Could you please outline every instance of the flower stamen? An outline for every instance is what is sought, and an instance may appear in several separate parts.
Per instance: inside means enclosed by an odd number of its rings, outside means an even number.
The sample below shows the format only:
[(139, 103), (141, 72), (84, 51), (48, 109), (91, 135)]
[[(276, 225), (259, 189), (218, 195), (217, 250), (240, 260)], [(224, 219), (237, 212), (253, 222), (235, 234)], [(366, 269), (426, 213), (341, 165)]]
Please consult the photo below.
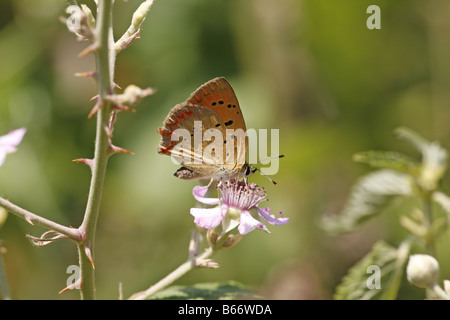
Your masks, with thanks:
[[(194, 222), (199, 226), (210, 230), (215, 228), (222, 222), (223, 233), (228, 232), (238, 226), (238, 230), (241, 235), (246, 234), (256, 228), (268, 232), (270, 231), (264, 226), (263, 220), (273, 225), (282, 225), (288, 222), (289, 218), (283, 217), (280, 210), (280, 218), (270, 214), (270, 208), (258, 208), (259, 203), (267, 200), (267, 193), (265, 189), (260, 187), (254, 183), (247, 183), (244, 179), (237, 180), (233, 179), (228, 181), (222, 181), (217, 184), (219, 198), (206, 198), (205, 195), (208, 187), (194, 186), (193, 194), (196, 199), (203, 204), (212, 205), (217, 205), (213, 208), (191, 208), (190, 212), (195, 217)], [(253, 213), (250, 213), (251, 208)]]

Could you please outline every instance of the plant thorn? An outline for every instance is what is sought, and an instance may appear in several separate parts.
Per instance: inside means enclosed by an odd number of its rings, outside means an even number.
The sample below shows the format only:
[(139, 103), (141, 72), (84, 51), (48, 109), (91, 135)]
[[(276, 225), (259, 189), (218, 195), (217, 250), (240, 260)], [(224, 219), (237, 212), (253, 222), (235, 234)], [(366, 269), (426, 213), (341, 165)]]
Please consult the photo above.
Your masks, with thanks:
[(100, 101), (98, 101), (94, 106), (90, 112), (88, 116), (88, 119), (91, 119), (97, 112), (101, 107), (102, 106), (102, 102)]
[(87, 72), (79, 72), (75, 73), (75, 76), (78, 77), (92, 77), (96, 78), (97, 76), (97, 72), (95, 71), (91, 71)]
[(127, 150), (123, 148), (115, 146), (115, 145), (110, 144), (109, 148), (110, 150), (110, 154), (120, 153), (131, 154), (129, 155), (134, 155), (134, 153)]
[(113, 108), (117, 110), (124, 111), (132, 112), (136, 112), (137, 111), (133, 108), (128, 107), (123, 105), (114, 105)]
[(34, 226), (34, 224), (31, 219), (30, 217), (26, 216), (25, 219), (30, 225)]
[(93, 159), (81, 158), (79, 159), (75, 159), (71, 161), (75, 162), (79, 162), (83, 163), (87, 165), (91, 168), (92, 168), (93, 163)]
[(95, 265), (94, 264), (92, 254), (90, 249), (89, 246), (86, 246), (85, 249), (85, 253), (89, 260), (93, 269), (95, 269)]
[(81, 278), (79, 278), (79, 279), (75, 281), (75, 282), (59, 291), (58, 294), (60, 294), (69, 290), (77, 288), (80, 288), (82, 284)]
[(95, 52), (99, 47), (99, 45), (95, 43), (93, 44), (92, 44), (87, 47), (78, 54), (77, 57), (80, 58), (84, 57), (90, 53)]

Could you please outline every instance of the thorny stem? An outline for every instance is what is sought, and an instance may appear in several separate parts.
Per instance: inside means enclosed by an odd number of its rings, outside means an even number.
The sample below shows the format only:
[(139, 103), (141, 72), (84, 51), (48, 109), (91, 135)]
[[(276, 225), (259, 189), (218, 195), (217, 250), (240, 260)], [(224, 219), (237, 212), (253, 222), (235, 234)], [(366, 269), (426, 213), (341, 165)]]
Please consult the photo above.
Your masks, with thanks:
[[(98, 106), (94, 109), (97, 113), (97, 122), (94, 159), (82, 161), (91, 166), (92, 174), (88, 200), (82, 224), (78, 229), (66, 227), (21, 208), (5, 199), (0, 197), (0, 207), (24, 219), (32, 225), (36, 224), (59, 233), (76, 242), (78, 246), (79, 260), (81, 272), (81, 299), (95, 299), (95, 283), (93, 258), (95, 235), (108, 159), (111, 154), (118, 152), (130, 153), (124, 149), (113, 146), (110, 141), (112, 133), (112, 119), (114, 108), (111, 98), (114, 93), (114, 67), (117, 53), (129, 46), (132, 41), (138, 37), (141, 26), (154, 0), (147, 0), (141, 4), (133, 16), (132, 25), (116, 46), (113, 39), (112, 20), (112, 12), (114, 0), (99, 0), (98, 4), (97, 19), (94, 43), (80, 53), (79, 58), (93, 51), (96, 55), (97, 70), (95, 74), (98, 82)], [(152, 88), (135, 92), (128, 97), (128, 101), (135, 101), (153, 93)], [(135, 32), (130, 35), (130, 31)]]
[(113, 0), (104, 0), (99, 2), (97, 21), (96, 34), (97, 47), (96, 56), (97, 71), (99, 92), (99, 100), (102, 104), (97, 114), (97, 122), (95, 148), (95, 154), (92, 166), (92, 175), (88, 201), (83, 221), (80, 229), (85, 236), (85, 241), (78, 246), (81, 274), (81, 295), (82, 299), (95, 299), (95, 288), (94, 267), (92, 263), (94, 251), (94, 246), (96, 226), (100, 208), (105, 175), (109, 154), (109, 144), (107, 128), (111, 115), (112, 108), (111, 103), (105, 98), (113, 93), (113, 80), (115, 53), (113, 49), (112, 20), (112, 16)]
[(78, 229), (74, 228), (67, 227), (47, 219), (26, 210), (16, 205), (5, 199), (0, 197), (0, 207), (2, 207), (8, 211), (24, 219), (30, 223), (30, 224), (43, 226), (44, 227), (58, 232), (62, 234), (75, 241), (80, 241), (82, 237)]

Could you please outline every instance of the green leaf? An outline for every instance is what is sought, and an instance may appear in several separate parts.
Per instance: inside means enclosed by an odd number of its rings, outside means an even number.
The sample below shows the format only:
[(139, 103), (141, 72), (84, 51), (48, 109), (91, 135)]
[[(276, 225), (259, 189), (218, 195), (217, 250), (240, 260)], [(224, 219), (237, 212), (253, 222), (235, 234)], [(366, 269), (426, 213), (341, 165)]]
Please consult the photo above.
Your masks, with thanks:
[(368, 151), (356, 153), (353, 157), (354, 161), (368, 164), (374, 167), (379, 168), (392, 169), (399, 172), (406, 173), (412, 175), (416, 175), (421, 164), (410, 157), (400, 153), (393, 151)]
[(412, 130), (408, 128), (404, 127), (398, 127), (394, 132), (395, 135), (400, 139), (408, 143), (417, 150), (423, 153), (423, 151), (430, 142)]
[(229, 282), (213, 283), (202, 283), (191, 286), (172, 286), (155, 294), (150, 298), (153, 300), (224, 300), (247, 299), (262, 299), (262, 296), (239, 283), (235, 281), (227, 281)]
[(412, 194), (411, 181), (410, 176), (388, 169), (383, 169), (367, 175), (360, 178), (354, 186), (344, 208), (340, 214), (324, 217), (322, 221), (322, 227), (330, 233), (341, 233), (350, 231), (354, 229), (362, 223), (378, 214), (391, 203), (394, 198), (398, 196), (406, 196)]
[(447, 168), (447, 151), (440, 146), (438, 142), (431, 142), (425, 139), (418, 134), (411, 130), (406, 128), (398, 128), (395, 132), (399, 138), (411, 144), (415, 148), (421, 152), (422, 156), (422, 163), (421, 165), (417, 183), (424, 191), (428, 192), (436, 190), (440, 179), (442, 178)]
[(349, 270), (348, 274), (344, 277), (341, 283), (337, 286), (334, 298), (337, 300), (391, 300), (396, 299), (401, 282), (404, 266), (409, 254), (410, 248), (410, 241), (404, 241), (398, 249), (382, 241), (378, 241), (373, 247), (370, 253), (369, 253)]

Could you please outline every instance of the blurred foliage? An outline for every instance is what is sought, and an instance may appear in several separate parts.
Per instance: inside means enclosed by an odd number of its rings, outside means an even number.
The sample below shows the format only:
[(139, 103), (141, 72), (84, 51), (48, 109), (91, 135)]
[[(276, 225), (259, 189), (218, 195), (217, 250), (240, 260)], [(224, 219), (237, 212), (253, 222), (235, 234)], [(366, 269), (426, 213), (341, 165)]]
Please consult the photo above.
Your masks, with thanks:
[(263, 297), (250, 290), (245, 286), (234, 281), (229, 281), (222, 283), (202, 283), (187, 287), (185, 286), (172, 286), (159, 292), (150, 298), (153, 300), (186, 300), (190, 299), (197, 300), (232, 300), (241, 299), (239, 300), (248, 299), (261, 299)]
[[(335, 299), (340, 300), (367, 300), (372, 299), (391, 300), (396, 298), (398, 289), (402, 278), (403, 270), (408, 256), (410, 243), (406, 242), (398, 249), (391, 246), (382, 241), (380, 241), (374, 244), (373, 250), (349, 270), (348, 274), (344, 276), (343, 281), (336, 289)], [(380, 279), (376, 278), (378, 271)]]
[[(340, 299), (396, 299), (401, 282), (403, 270), (411, 247), (416, 246), (429, 253), (435, 254), (435, 244), (441, 236), (447, 234), (444, 240), (448, 240), (448, 226), (450, 210), (450, 197), (439, 190), (440, 181), (445, 174), (447, 167), (447, 150), (443, 149), (437, 141), (429, 141), (410, 129), (402, 127), (395, 130), (397, 137), (407, 142), (421, 154), (421, 164), (402, 153), (387, 151), (371, 151), (356, 153), (354, 159), (380, 169), (364, 176), (359, 179), (352, 189), (344, 209), (337, 215), (323, 217), (323, 228), (331, 233), (343, 233), (353, 231), (366, 221), (383, 212), (388, 205), (393, 205), (393, 198), (398, 205), (402, 200), (415, 198), (422, 203), (409, 214), (413, 219), (404, 214), (400, 215), (399, 222), (409, 232), (397, 249), (380, 241), (375, 244), (369, 254), (350, 269), (348, 274), (343, 278), (343, 282), (337, 287), (335, 298)], [(374, 266), (378, 271), (378, 278), (384, 278), (383, 284), (380, 283), (376, 291), (364, 282), (370, 283), (365, 270)], [(435, 211), (433, 207), (434, 203), (439, 204), (440, 208)], [(434, 297), (431, 295), (427, 293), (427, 298)]]
[[(391, 134), (396, 127), (406, 126), (449, 149), (450, 87), (450, 2), (443, 0), (342, 0), (338, 1), (316, 0), (157, 0), (145, 22), (141, 38), (118, 56), (115, 82), (124, 88), (131, 83), (144, 87), (156, 87), (159, 92), (139, 103), (136, 113), (120, 113), (114, 134), (115, 144), (134, 152), (134, 156), (118, 155), (110, 159), (98, 229), (95, 257), (98, 299), (116, 299), (119, 295), (119, 282), (123, 283), (124, 298), (156, 281), (186, 260), (192, 219), (188, 209), (195, 203), (191, 193), (195, 182), (182, 181), (171, 176), (176, 169), (168, 157), (157, 155), (158, 135), (156, 131), (172, 106), (183, 101), (201, 84), (217, 76), (226, 76), (237, 94), (248, 128), (279, 128), (281, 159), (275, 187), (263, 177), (256, 176), (251, 179), (267, 188), (272, 210), (282, 210), (291, 220), (286, 226), (271, 228), (271, 234), (252, 232), (234, 248), (219, 253), (216, 259), (222, 267), (217, 270), (196, 270), (181, 280), (178, 285), (234, 280), (257, 289), (266, 297), (277, 299), (328, 299), (349, 267), (364, 256), (378, 239), (397, 244), (406, 232), (398, 224), (399, 213), (408, 212), (413, 204), (405, 203), (383, 214), (351, 234), (335, 237), (328, 236), (317, 226), (322, 214), (341, 210), (354, 179), (369, 169), (352, 161), (352, 154), (362, 150), (407, 150)], [(87, 168), (70, 161), (77, 158), (92, 156), (95, 121), (87, 119), (96, 90), (94, 80), (74, 77), (74, 73), (93, 70), (95, 65), (92, 55), (78, 60), (76, 55), (87, 45), (76, 41), (59, 19), (64, 13), (66, 2), (55, 0), (0, 0), (0, 135), (19, 127), (27, 127), (28, 131), (17, 153), (10, 155), (0, 170), (0, 194), (20, 206), (67, 225), (79, 226), (87, 200), (90, 173)], [(59, 242), (43, 248), (33, 248), (24, 233), (41, 234), (43, 230), (10, 215), (0, 231), (7, 252), (4, 256), (13, 299), (77, 299), (78, 292), (56, 293), (66, 286), (66, 267), (78, 263), (74, 244)], [(115, 9), (116, 40), (127, 29), (132, 14), (141, 2), (116, 0)], [(381, 30), (368, 30), (366, 8), (374, 3), (381, 8)], [(449, 278), (448, 238), (438, 245), (437, 253), (444, 278)], [(407, 286), (399, 289), (399, 298), (423, 298), (422, 293)], [(442, 181), (443, 189), (448, 189), (449, 181), (447, 174)], [(93, 1), (78, 1), (92, 6)]]

